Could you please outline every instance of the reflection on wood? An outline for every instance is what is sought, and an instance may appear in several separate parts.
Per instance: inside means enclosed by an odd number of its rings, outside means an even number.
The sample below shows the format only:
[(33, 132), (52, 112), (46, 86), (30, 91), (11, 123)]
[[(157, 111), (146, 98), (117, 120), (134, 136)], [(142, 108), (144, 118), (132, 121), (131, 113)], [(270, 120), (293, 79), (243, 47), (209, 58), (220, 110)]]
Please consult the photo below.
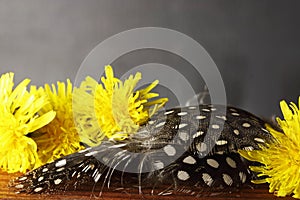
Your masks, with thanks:
[[(82, 185), (78, 190), (74, 191), (67, 191), (59, 193), (51, 194), (45, 194), (41, 195), (37, 194), (16, 194), (11, 190), (7, 187), (9, 180), (14, 178), (21, 174), (8, 174), (4, 172), (0, 172), (0, 199), (11, 199), (34, 200), (40, 200), (44, 199), (59, 200), (63, 199), (66, 200), (70, 199), (75, 200), (82, 200), (99, 199), (99, 193), (95, 191), (94, 195), (91, 195), (92, 185)], [(249, 188), (251, 187), (244, 188), (239, 191), (235, 192), (216, 194), (208, 196), (196, 198), (200, 200), (208, 199), (212, 200), (231, 199), (262, 199), (266, 200), (273, 199), (277, 199), (273, 194), (268, 193), (268, 189), (267, 185), (260, 185), (253, 189)], [(108, 191), (104, 191), (101, 199), (113, 200), (130, 199), (148, 199), (183, 200), (195, 199), (195, 197), (191, 196), (181, 193), (165, 196), (149, 196), (151, 195), (142, 196), (138, 194), (138, 190), (134, 189), (131, 191), (122, 192), (112, 188)], [(294, 199), (289, 197), (283, 199)], [(147, 193), (147, 190), (144, 192)], [(278, 198), (279, 199), (283, 198)]]

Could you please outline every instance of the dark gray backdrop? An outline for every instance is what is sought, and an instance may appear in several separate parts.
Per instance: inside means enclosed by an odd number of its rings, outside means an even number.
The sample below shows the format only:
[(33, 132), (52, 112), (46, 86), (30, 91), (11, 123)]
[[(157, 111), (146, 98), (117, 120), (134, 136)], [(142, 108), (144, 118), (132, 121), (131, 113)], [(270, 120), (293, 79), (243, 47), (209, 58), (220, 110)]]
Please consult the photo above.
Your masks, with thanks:
[[(298, 100), (300, 81), (300, 1), (294, 0), (251, 0), (205, 1), (197, 0), (193, 1), (181, 0), (166, 1), (160, 0), (83, 0), (61, 0), (57, 1), (31, 0), (20, 1), (14, 0), (0, 0), (0, 73), (11, 71), (15, 72), (17, 82), (26, 77), (31, 78), (33, 84), (41, 85), (59, 80), (63, 81), (67, 78), (74, 80), (78, 68), (85, 57), (98, 43), (119, 32), (138, 27), (150, 26), (170, 28), (186, 34), (198, 41), (209, 53), (217, 65), (222, 75), (226, 87), (228, 103), (248, 110), (258, 115), (267, 117), (280, 114), (279, 107), (279, 102), (282, 98), (292, 102)], [(129, 67), (135, 64), (153, 61), (176, 65), (185, 69), (185, 63), (170, 55), (159, 55), (158, 51), (150, 54), (154, 57), (149, 59), (149, 52), (130, 53), (127, 57), (118, 59), (115, 64)]]

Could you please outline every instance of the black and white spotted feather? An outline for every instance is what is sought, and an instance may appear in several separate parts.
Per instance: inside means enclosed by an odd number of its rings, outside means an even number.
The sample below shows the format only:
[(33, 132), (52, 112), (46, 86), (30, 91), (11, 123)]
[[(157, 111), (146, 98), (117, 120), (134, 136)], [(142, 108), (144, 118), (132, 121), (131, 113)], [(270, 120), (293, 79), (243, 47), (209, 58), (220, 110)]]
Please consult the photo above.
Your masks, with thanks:
[(76, 187), (81, 184), (92, 183), (91, 191), (98, 187), (100, 192), (108, 188), (135, 188), (142, 194), (144, 189), (150, 189), (150, 194), (166, 195), (175, 191), (188, 193), (199, 197), (205, 188), (212, 189), (238, 188), (249, 183), (249, 180), (257, 178), (247, 167), (251, 164), (239, 155), (237, 150), (242, 149), (250, 150), (257, 149), (266, 142), (273, 138), (265, 128), (265, 121), (243, 110), (232, 107), (227, 107), (216, 105), (201, 105), (182, 108), (177, 108), (159, 112), (144, 126), (136, 134), (124, 141), (105, 141), (100, 145), (59, 159), (27, 173), (11, 182), (9, 186), (18, 192), (33, 193), (45, 193)]

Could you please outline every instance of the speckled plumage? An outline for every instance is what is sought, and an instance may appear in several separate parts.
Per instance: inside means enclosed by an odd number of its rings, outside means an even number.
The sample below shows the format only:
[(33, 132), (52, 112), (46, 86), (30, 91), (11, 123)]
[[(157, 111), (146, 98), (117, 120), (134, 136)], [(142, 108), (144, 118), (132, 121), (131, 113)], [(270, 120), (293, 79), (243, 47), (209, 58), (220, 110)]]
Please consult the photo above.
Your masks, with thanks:
[[(14, 188), (17, 192), (38, 193), (63, 190), (68, 186), (75, 187), (80, 184), (89, 181), (95, 182), (94, 187), (98, 186), (102, 188), (114, 185), (124, 188), (136, 187), (141, 194), (144, 188), (151, 188), (152, 194), (167, 194), (171, 191), (184, 191), (196, 196), (200, 194), (203, 188), (238, 188), (247, 183), (256, 176), (248, 168), (250, 163), (242, 158), (236, 150), (241, 149), (251, 150), (259, 148), (259, 144), (272, 140), (272, 137), (265, 128), (265, 121), (243, 110), (232, 107), (227, 107), (216, 105), (201, 105), (181, 108), (177, 108), (159, 112), (153, 116), (147, 124), (141, 127), (138, 133), (123, 141), (104, 141), (100, 146), (86, 149), (82, 151), (59, 159), (32, 171), (12, 181), (10, 187)], [(161, 186), (167, 186), (165, 190), (161, 190)]]

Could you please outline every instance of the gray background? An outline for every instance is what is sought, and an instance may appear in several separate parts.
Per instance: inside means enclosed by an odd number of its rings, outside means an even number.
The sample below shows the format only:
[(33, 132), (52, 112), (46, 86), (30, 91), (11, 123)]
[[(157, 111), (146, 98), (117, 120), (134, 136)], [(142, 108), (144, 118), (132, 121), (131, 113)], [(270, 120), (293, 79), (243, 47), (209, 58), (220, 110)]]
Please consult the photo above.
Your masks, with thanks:
[[(45, 83), (51, 83), (59, 80), (63, 81), (67, 78), (74, 80), (78, 69), (83, 60), (96, 45), (110, 36), (129, 29), (148, 26), (163, 27), (179, 31), (195, 39), (207, 50), (220, 70), (226, 87), (228, 103), (248, 110), (258, 115), (268, 117), (275, 115), (280, 115), (279, 102), (282, 98), (291, 101), (298, 101), (300, 78), (300, 49), (300, 1), (284, 0), (221, 1), (212, 0), (208, 1), (198, 1), (176, 0), (171, 1), (155, 0), (107, 0), (103, 1), (89, 0), (82, 1), (76, 0), (61, 0), (57, 1), (31, 0), (20, 1), (14, 0), (0, 0), (0, 73), (11, 71), (15, 72), (17, 82), (26, 77), (31, 78), (33, 84), (41, 85)], [(117, 66), (127, 67), (150, 62), (158, 62), (173, 65), (183, 71), (188, 71), (188, 64), (173, 55), (163, 52), (147, 50), (143, 52), (134, 52), (122, 57), (113, 64)], [(200, 81), (198, 86), (202, 88)]]

